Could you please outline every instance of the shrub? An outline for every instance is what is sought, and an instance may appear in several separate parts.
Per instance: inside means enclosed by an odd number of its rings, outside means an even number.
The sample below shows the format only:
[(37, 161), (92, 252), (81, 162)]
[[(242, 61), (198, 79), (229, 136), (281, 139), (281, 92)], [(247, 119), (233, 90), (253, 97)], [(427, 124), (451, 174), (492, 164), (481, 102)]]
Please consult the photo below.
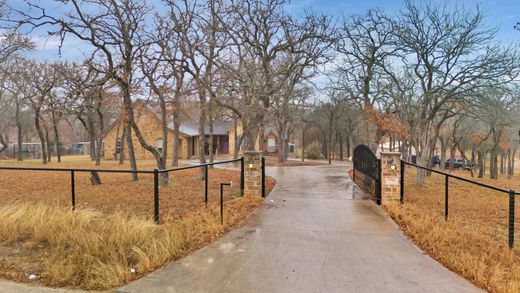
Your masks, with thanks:
[(321, 157), (321, 144), (318, 143), (318, 142), (314, 142), (307, 146), (307, 147), (305, 151), (305, 157), (309, 159), (320, 159)]

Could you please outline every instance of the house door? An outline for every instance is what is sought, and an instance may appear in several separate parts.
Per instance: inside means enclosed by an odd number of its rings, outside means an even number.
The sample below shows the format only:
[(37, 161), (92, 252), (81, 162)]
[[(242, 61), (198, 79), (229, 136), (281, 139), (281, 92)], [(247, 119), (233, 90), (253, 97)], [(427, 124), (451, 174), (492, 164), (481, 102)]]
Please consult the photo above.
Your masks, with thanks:
[(268, 141), (268, 151), (269, 153), (273, 153), (276, 152), (276, 140), (273, 138), (269, 138)]

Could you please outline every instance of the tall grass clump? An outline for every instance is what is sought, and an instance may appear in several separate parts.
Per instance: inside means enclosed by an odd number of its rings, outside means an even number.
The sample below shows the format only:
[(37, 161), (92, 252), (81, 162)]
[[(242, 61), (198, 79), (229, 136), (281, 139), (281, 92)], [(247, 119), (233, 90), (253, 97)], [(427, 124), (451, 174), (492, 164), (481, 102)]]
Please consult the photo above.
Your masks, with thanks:
[[(80, 209), (73, 212), (69, 209), (38, 203), (12, 203), (0, 207), (0, 242), (6, 247), (17, 245), (29, 250), (32, 246), (44, 250), (45, 257), (39, 269), (40, 282), (50, 286), (89, 289), (108, 289), (121, 285), (170, 261), (181, 257), (211, 241), (243, 220), (262, 200), (245, 197), (232, 200), (226, 203), (226, 213), (224, 226), (220, 224), (217, 206), (212, 206), (208, 209), (196, 212), (177, 221), (156, 225), (149, 219), (119, 213), (105, 214), (90, 209)], [(18, 245), (21, 243), (30, 243), (30, 245)], [(133, 268), (137, 273), (130, 272)]]
[[(385, 207), (388, 213), (410, 238), (423, 250), (450, 269), (484, 289), (491, 292), (520, 292), (520, 251), (517, 247), (510, 251), (506, 241), (497, 242), (483, 233), (474, 233), (467, 229), (461, 229), (460, 223), (453, 221), (446, 221), (441, 217), (433, 215), (427, 210), (415, 204), (405, 202), (402, 206), (395, 204)], [(478, 221), (473, 221), (474, 231), (478, 230)]]

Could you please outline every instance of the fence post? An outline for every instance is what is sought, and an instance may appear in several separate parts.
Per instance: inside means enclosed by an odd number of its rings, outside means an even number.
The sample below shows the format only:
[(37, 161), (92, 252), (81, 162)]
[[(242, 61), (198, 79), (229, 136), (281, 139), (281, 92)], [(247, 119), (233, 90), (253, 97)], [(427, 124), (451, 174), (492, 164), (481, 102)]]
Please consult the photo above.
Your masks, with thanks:
[(240, 183), (241, 194), (243, 197), (244, 193), (244, 174), (245, 170), (244, 163), (244, 157), (242, 157), (240, 161), (241, 166)]
[(232, 185), (231, 181), (230, 183), (221, 183), (220, 186), (220, 208), (221, 224), (223, 224), (223, 214), (224, 210), (223, 201), (224, 201), (223, 194), (223, 187), (226, 186), (230, 186)]
[(220, 212), (221, 220), (221, 224), (223, 224), (223, 188), (224, 184), (222, 183), (221, 182), (220, 191)]
[(265, 168), (266, 166), (265, 157), (262, 157), (262, 177), (261, 181), (262, 187), (262, 197), (266, 197), (266, 183)]
[(378, 173), (376, 183), (376, 204), (381, 205), (382, 201), (382, 163), (381, 159), (378, 159), (377, 162), (377, 171)]
[(74, 212), (75, 208), (75, 179), (74, 175), (75, 175), (74, 171), (71, 171), (71, 189), (72, 205), (72, 209)]
[(154, 220), (156, 224), (159, 224), (159, 173), (158, 169), (154, 169), (153, 173), (154, 175)]
[(405, 165), (403, 161), (402, 159), (400, 167), (401, 171), (400, 178), (400, 204), (403, 204), (404, 200), (404, 183), (405, 169)]
[(515, 211), (515, 191), (510, 189), (509, 194), (509, 229), (508, 233), (509, 235), (508, 240), (509, 248), (512, 249), (514, 245), (514, 231)]
[(449, 220), (448, 219), (448, 215), (449, 201), (449, 176), (447, 175), (445, 175), (445, 221)]
[(205, 165), (205, 206), (207, 209), (208, 205), (208, 165)]

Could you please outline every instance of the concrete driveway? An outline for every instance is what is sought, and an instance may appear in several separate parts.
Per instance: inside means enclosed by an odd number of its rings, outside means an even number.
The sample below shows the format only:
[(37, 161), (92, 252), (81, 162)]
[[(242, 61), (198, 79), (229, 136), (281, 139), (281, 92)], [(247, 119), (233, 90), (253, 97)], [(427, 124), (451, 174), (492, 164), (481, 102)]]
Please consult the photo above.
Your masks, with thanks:
[(277, 178), (278, 184), (264, 205), (255, 212), (243, 227), (231, 232), (218, 241), (189, 256), (120, 289), (125, 292), (458, 292), (481, 292), (478, 288), (450, 271), (423, 253), (406, 239), (397, 227), (381, 209), (370, 200), (357, 199), (360, 194), (346, 176), (349, 165), (268, 168), (268, 174)]

